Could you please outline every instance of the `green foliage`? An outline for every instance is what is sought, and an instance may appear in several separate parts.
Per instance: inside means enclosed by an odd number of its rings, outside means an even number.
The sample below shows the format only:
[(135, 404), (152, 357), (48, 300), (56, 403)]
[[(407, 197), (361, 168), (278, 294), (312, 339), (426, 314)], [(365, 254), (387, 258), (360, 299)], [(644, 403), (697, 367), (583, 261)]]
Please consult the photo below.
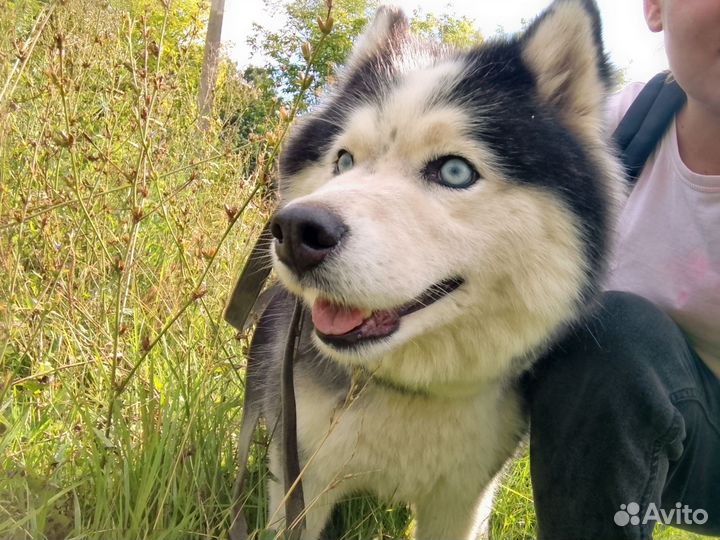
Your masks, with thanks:
[[(268, 60), (265, 65), (248, 67), (243, 74), (244, 81), (256, 98), (230, 119), (244, 136), (263, 133), (263, 119), (275, 116), (282, 105), (289, 106), (303, 90), (306, 96), (298, 108), (303, 111), (313, 104), (326, 86), (333, 81), (334, 75), (349, 55), (355, 42), (363, 31), (379, 4), (378, 0), (335, 0), (332, 7), (333, 31), (325, 37), (321, 50), (312, 52), (312, 44), (317, 43), (323, 38), (323, 30), (317, 22), (318, 18), (324, 19), (328, 11), (326, 0), (295, 0), (291, 2), (276, 0), (265, 0), (266, 10), (284, 14), (286, 21), (281, 30), (273, 31), (256, 25), (250, 43), (253, 50)], [(411, 30), (424, 38), (462, 48), (482, 42), (482, 37), (468, 17), (457, 18), (449, 14), (435, 15), (416, 12), (411, 19)], [(305, 78), (308, 52), (316, 55), (309, 72), (309, 78)]]
[[(322, 35), (322, 31), (316, 21), (318, 17), (324, 18), (327, 13), (327, 6), (325, 0), (295, 0), (288, 3), (277, 0), (265, 0), (266, 9), (276, 12), (284, 12), (288, 22), (280, 31), (274, 32), (255, 25), (255, 32), (250, 41), (252, 47), (256, 52), (260, 52), (271, 61), (266, 67), (274, 82), (278, 96), (290, 102), (302, 89), (302, 77), (307, 63), (301, 51), (304, 43), (317, 43)], [(370, 14), (377, 6), (377, 0), (337, 0), (333, 2), (332, 15), (334, 21), (333, 28), (317, 58), (310, 73), (313, 78), (308, 95), (308, 101), (313, 102), (314, 98), (329, 81), (337, 68), (347, 57), (355, 40), (367, 24)]]
[(483, 36), (477, 29), (473, 20), (464, 16), (457, 18), (446, 13), (438, 15), (432, 13), (424, 14), (415, 12), (411, 21), (411, 28), (414, 33), (421, 36), (425, 39), (437, 41), (456, 47), (467, 47), (480, 44), (483, 40)]
[[(271, 11), (284, 12), (287, 22), (279, 31), (273, 31), (257, 26), (250, 42), (253, 50), (268, 59), (268, 63), (262, 68), (274, 83), (277, 98), (290, 102), (299, 92), (302, 87), (302, 77), (306, 64), (301, 51), (304, 43), (317, 43), (323, 32), (316, 22), (318, 16), (323, 17), (327, 11), (326, 0), (295, 0), (289, 3), (276, 0), (265, 0), (266, 8)], [(353, 45), (369, 21), (379, 4), (378, 0), (337, 0), (333, 2), (332, 15), (334, 21), (333, 32), (329, 35), (310, 72), (313, 78), (305, 107), (312, 104), (350, 54)], [(453, 46), (464, 47), (480, 43), (483, 38), (471, 19), (464, 17), (457, 18), (447, 13), (440, 15), (415, 12), (411, 18), (411, 30), (423, 38), (440, 42)]]
[[(264, 197), (279, 143), (298, 108), (281, 109), (275, 103), (273, 72), (262, 69), (248, 70), (243, 81), (230, 63), (221, 64), (215, 116), (208, 132), (198, 133), (196, 103), (206, 5), (191, 0), (155, 1), (38, 0), (0, 0), (0, 341), (0, 538), (179, 538), (226, 538), (234, 509), (235, 443), (244, 393), (242, 372), (248, 336), (238, 335), (221, 320), (222, 309), (252, 241), (267, 218), (272, 202)], [(347, 538), (407, 537), (412, 528), (407, 508), (389, 508), (359, 496), (336, 511), (336, 519), (348, 526)], [(526, 462), (521, 461), (500, 493), (494, 531), (508, 538), (532, 537), (534, 533)], [(266, 521), (266, 437), (260, 436), (250, 463), (250, 481), (244, 497), (252, 529), (262, 529)], [(319, 49), (318, 77), (330, 77), (328, 57)], [(319, 38), (314, 20), (305, 18), (309, 39)], [(351, 31), (333, 44), (348, 49), (354, 35)], [(237, 120), (249, 113), (254, 134)], [(343, 32), (342, 14), (333, 32)], [(298, 59), (297, 72), (307, 69)]]
[(281, 103), (276, 94), (275, 82), (270, 69), (250, 66), (242, 73), (242, 78), (247, 89), (247, 94), (250, 98), (244, 104), (244, 108), (227, 121), (237, 123), (238, 131), (241, 140), (247, 139), (253, 134), (261, 136), (265, 134), (268, 124), (267, 120), (276, 116)]

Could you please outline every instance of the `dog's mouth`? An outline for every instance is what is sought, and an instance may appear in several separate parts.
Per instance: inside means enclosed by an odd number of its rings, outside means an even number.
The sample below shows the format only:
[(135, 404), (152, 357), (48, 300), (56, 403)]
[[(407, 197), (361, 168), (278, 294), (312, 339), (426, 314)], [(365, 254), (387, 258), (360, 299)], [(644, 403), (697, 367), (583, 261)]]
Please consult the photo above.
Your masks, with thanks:
[(388, 337), (399, 329), (401, 318), (425, 308), (456, 290), (463, 282), (463, 278), (455, 277), (443, 281), (430, 287), (417, 298), (399, 307), (386, 310), (372, 311), (350, 306), (342, 306), (322, 298), (318, 298), (312, 306), (312, 318), (316, 333), (322, 341), (336, 348), (349, 348), (361, 343)]

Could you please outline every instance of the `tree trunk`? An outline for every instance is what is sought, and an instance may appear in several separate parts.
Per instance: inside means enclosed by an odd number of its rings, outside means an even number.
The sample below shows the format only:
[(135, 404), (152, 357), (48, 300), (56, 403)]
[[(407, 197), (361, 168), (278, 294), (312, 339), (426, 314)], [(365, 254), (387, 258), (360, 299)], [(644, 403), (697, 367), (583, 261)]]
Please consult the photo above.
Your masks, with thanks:
[(223, 17), (225, 0), (212, 0), (208, 24), (200, 82), (198, 101), (198, 109), (199, 115), (198, 126), (202, 131), (206, 131), (209, 125), (209, 121), (212, 111), (220, 48)]

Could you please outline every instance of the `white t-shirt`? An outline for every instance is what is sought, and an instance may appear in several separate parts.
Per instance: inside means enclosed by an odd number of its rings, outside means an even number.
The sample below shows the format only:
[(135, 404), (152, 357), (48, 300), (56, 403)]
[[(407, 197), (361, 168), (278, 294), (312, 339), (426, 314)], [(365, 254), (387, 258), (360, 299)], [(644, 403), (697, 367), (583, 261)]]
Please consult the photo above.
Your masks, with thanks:
[[(670, 315), (685, 333), (694, 349), (716, 375), (720, 376), (720, 176), (697, 175), (683, 163), (679, 154), (675, 122), (647, 162), (620, 215), (607, 289), (630, 291), (648, 299)], [(632, 84), (610, 98), (608, 113), (612, 129), (616, 126), (644, 85)]]

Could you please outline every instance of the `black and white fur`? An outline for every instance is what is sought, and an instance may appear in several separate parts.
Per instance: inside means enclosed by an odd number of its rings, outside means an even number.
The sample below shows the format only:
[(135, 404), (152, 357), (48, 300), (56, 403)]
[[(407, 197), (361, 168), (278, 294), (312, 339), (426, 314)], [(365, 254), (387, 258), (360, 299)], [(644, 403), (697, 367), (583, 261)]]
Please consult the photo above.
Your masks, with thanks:
[[(318, 539), (334, 503), (354, 491), (370, 491), (387, 500), (411, 503), (416, 511), (418, 538), (472, 538), (479, 530), (483, 494), (515, 448), (526, 427), (516, 380), (545, 349), (591, 308), (603, 277), (611, 227), (624, 186), (619, 167), (607, 145), (602, 102), (611, 78), (601, 42), (599, 14), (592, 0), (557, 0), (521, 35), (463, 51), (418, 41), (409, 34), (407, 18), (397, 9), (382, 7), (353, 52), (338, 84), (295, 128), (280, 157), (280, 208), (322, 209), (338, 217), (348, 231), (320, 265), (301, 274), (280, 261), (273, 247), (274, 267), (285, 290), (276, 296), (259, 323), (248, 360), (246, 406), (241, 434), (241, 458), (246, 458), (254, 425), (260, 415), (273, 427), (280, 417), (280, 367), (294, 294), (310, 306), (320, 298), (372, 312), (404, 306), (447, 278), (459, 277), (462, 285), (430, 305), (401, 318), (398, 330), (382, 339), (339, 348), (318, 336), (306, 311), (295, 369), (298, 441), (307, 514), (304, 537)], [(422, 173), (428, 162), (447, 155), (462, 156), (478, 173), (478, 181), (462, 190), (427, 181)], [(284, 528), (281, 437), (271, 442), (270, 528)], [(353, 169), (337, 175), (336, 162), (340, 150), (353, 153)]]

